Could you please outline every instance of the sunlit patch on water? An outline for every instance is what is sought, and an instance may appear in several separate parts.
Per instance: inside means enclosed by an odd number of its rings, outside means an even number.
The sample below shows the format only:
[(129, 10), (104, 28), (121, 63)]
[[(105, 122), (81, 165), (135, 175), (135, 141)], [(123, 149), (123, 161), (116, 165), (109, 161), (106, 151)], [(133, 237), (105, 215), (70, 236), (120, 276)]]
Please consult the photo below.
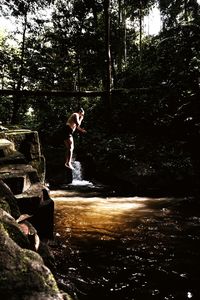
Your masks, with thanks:
[(68, 238), (73, 236), (74, 238), (85, 239), (113, 240), (117, 238), (123, 229), (127, 230), (126, 226), (124, 222), (124, 217), (126, 216), (132, 219), (135, 216), (143, 209), (145, 209), (145, 202), (135, 197), (130, 197), (125, 200), (124, 198), (114, 198), (116, 197), (109, 198), (91, 197), (87, 198), (74, 196), (70, 197), (68, 192), (67, 198), (58, 190), (58, 198), (52, 193), (51, 197), (55, 202), (55, 207), (56, 213), (55, 217), (56, 221), (56, 230), (62, 236)]

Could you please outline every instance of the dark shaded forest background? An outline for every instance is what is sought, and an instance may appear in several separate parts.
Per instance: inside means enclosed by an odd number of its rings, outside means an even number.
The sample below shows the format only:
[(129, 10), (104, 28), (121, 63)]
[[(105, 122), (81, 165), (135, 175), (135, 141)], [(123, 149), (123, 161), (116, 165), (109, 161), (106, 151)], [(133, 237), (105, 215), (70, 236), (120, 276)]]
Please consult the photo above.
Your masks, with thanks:
[[(85, 136), (76, 136), (76, 156), (85, 163), (85, 169), (101, 172), (106, 176), (125, 181), (133, 185), (137, 191), (156, 189), (189, 192), (198, 190), (200, 161), (200, 99), (199, 95), (200, 81), (200, 6), (196, 0), (149, 0), (83, 0), (69, 1), (59, 0), (55, 1), (47, 0), (34, 1), (0, 0), (1, 17), (12, 18), (17, 30), (8, 34), (1, 32), (0, 39), (1, 80), (0, 85), (0, 120), (4, 126), (16, 126), (30, 128), (39, 132), (43, 147), (64, 147), (59, 133), (69, 114), (81, 105), (87, 112), (82, 126), (88, 130)], [(161, 14), (161, 31), (156, 35), (148, 35), (144, 33), (144, 19), (155, 4), (158, 6)]]

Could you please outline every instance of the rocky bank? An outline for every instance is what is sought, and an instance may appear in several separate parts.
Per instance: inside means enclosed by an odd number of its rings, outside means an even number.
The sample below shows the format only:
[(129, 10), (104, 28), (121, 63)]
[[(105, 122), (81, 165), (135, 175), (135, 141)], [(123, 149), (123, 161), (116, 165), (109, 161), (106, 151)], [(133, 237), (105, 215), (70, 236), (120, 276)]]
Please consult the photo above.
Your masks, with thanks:
[(53, 257), (48, 251), (47, 242), (53, 238), (53, 224), (54, 204), (49, 195), (48, 190), (45, 186), (44, 182), (45, 178), (45, 160), (41, 151), (38, 133), (27, 130), (1, 128), (0, 135), (0, 298), (6, 300), (48, 300), (57, 300), (72, 299), (69, 295), (60, 291), (52, 273), (47, 265), (53, 265)]

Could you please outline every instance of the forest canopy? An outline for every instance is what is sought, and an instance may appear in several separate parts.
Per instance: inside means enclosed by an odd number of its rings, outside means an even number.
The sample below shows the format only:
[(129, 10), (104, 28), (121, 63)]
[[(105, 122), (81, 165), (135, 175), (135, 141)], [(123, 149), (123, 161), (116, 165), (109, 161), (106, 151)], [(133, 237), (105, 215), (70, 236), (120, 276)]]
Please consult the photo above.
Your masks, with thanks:
[[(127, 132), (140, 132), (152, 128), (162, 128), (180, 121), (189, 123), (196, 129), (199, 123), (199, 99), (200, 35), (200, 6), (197, 0), (168, 1), (164, 0), (140, 0), (136, 1), (124, 0), (74, 0), (70, 1), (60, 0), (55, 1), (47, 0), (33, 1), (19, 0), (1, 0), (0, 5), (1, 18), (10, 19), (15, 26), (12, 31), (1, 31), (0, 37), (1, 83), (0, 121), (5, 124), (20, 124), (24, 126), (35, 128), (40, 131), (50, 132), (62, 123), (67, 114), (81, 104), (86, 110), (88, 114), (86, 125), (96, 122), (96, 132), (99, 124), (110, 131), (113, 127), (116, 133)], [(153, 7), (157, 7), (161, 14), (160, 32), (154, 35), (148, 35), (144, 27), (144, 19), (149, 13)], [(99, 113), (101, 117), (96, 121), (94, 115)], [(90, 90), (90, 94), (84, 92)]]
[[(81, 149), (79, 155), (94, 161), (113, 173), (122, 174), (128, 170), (128, 179), (132, 174), (134, 182), (136, 173), (145, 175), (164, 174), (171, 178), (171, 174), (177, 174), (177, 178), (190, 177), (192, 168), (199, 175), (200, 127), (200, 99), (199, 95), (200, 79), (200, 1), (194, 0), (139, 0), (135, 1), (129, 0), (31, 0), (0, 0), (1, 20), (12, 20), (13, 31), (0, 31), (0, 42), (1, 77), (0, 86), (0, 120), (4, 126), (16, 125), (38, 130), (42, 143), (58, 145), (63, 142), (59, 139), (59, 131), (65, 122), (67, 115), (81, 105), (85, 110), (84, 126), (88, 132), (84, 139), (79, 139), (81, 146), (77, 143), (76, 150)], [(144, 21), (155, 6), (160, 11), (160, 31), (152, 35), (146, 30)]]

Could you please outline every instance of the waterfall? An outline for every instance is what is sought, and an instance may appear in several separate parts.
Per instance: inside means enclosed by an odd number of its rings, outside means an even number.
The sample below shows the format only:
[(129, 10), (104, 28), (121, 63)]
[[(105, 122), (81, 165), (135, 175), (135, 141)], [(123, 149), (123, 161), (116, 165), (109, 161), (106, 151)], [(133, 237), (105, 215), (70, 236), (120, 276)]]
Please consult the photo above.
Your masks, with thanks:
[(94, 185), (90, 182), (85, 180), (83, 180), (82, 169), (81, 163), (78, 161), (74, 161), (73, 164), (74, 169), (72, 171), (73, 180), (71, 184), (71, 185), (78, 186), (83, 186)]
[(73, 176), (73, 179), (78, 181), (82, 181), (83, 177), (82, 179), (82, 170), (81, 163), (78, 161), (74, 161), (73, 165), (74, 169), (72, 172)]

